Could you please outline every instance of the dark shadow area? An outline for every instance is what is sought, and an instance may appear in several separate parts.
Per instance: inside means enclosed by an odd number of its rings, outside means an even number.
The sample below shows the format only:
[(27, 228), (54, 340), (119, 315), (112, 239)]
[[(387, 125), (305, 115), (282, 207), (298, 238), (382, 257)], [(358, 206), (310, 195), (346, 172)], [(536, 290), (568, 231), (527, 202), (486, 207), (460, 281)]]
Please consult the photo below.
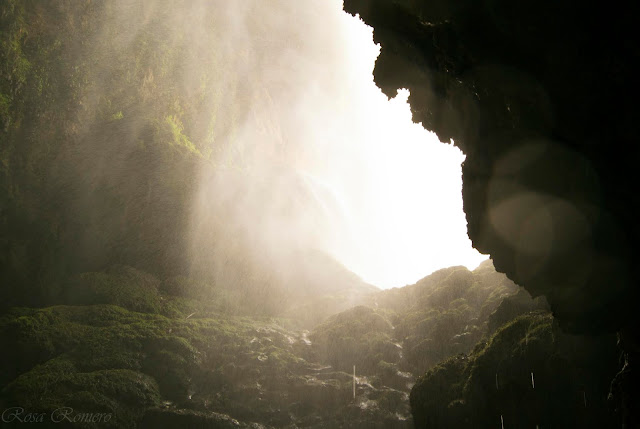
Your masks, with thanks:
[(638, 52), (633, 31), (637, 5), (629, 1), (613, 6), (577, 4), (571, 1), (542, 2), (476, 1), (373, 1), (345, 0), (345, 10), (358, 15), (374, 29), (374, 40), (382, 46), (374, 74), (377, 85), (390, 96), (399, 88), (408, 88), (414, 119), (446, 141), (451, 137), (467, 156), (463, 169), (463, 195), (469, 235), (477, 249), (492, 256), (496, 267), (534, 295), (545, 295), (560, 326), (567, 332), (597, 334), (617, 331), (624, 354), (624, 365), (612, 385), (612, 408), (616, 410), (615, 426), (636, 427), (639, 423), (636, 407), (639, 402), (636, 368), (640, 341), (637, 334), (638, 273), (634, 265), (638, 255), (636, 156), (626, 151), (635, 146), (638, 87)]

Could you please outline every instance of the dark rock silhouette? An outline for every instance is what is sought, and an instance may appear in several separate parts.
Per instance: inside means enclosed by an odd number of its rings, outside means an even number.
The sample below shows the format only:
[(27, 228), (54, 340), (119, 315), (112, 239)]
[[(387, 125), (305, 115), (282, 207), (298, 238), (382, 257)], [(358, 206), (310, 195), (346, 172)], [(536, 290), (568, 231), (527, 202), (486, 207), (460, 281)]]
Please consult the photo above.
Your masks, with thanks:
[(623, 381), (634, 374), (640, 342), (637, 331), (631, 328), (637, 323), (638, 275), (633, 263), (638, 259), (638, 208), (637, 178), (632, 173), (636, 160), (623, 148), (635, 146), (639, 52), (632, 34), (639, 5), (627, 2), (614, 6), (576, 4), (570, 0), (549, 2), (465, 1), (452, 3), (444, 0), (407, 1), (345, 0), (345, 10), (359, 16), (374, 29), (374, 40), (382, 46), (374, 74), (377, 85), (391, 97), (399, 87), (411, 89), (410, 102), (414, 120), (437, 133), (441, 140), (452, 140), (468, 155), (463, 166), (463, 197), (469, 235), (477, 249), (491, 255), (496, 267), (535, 296), (545, 295), (560, 325), (568, 331), (587, 333), (618, 332), (625, 355), (625, 368), (616, 379), (612, 398), (618, 413), (619, 424), (635, 427), (640, 421), (629, 410), (640, 401), (635, 381)]

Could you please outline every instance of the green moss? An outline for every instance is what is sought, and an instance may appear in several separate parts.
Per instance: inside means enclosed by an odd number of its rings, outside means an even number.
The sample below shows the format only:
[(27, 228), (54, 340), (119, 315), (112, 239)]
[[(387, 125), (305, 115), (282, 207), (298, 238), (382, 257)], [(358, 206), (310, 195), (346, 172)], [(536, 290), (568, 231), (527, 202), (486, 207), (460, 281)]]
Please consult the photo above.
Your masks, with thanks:
[(464, 418), (460, 410), (454, 414), (449, 411), (449, 404), (461, 398), (462, 394), (462, 388), (463, 374), (467, 366), (467, 358), (463, 356), (454, 356), (438, 364), (418, 379), (410, 394), (410, 403), (416, 427), (432, 427), (437, 428), (458, 427), (457, 423)]
[[(274, 377), (283, 375), (305, 362), (294, 354), (285, 333), (264, 323), (247, 319), (218, 316), (207, 318), (172, 319), (159, 315), (135, 312), (113, 305), (93, 305), (89, 306), (58, 306), (39, 309), (12, 309), (0, 319), (0, 342), (5, 352), (1, 356), (3, 367), (16, 369), (3, 375), (3, 383), (9, 386), (2, 392), (2, 401), (47, 412), (61, 405), (88, 412), (109, 412), (132, 423), (140, 418), (145, 408), (159, 405), (160, 397), (179, 404), (187, 402), (194, 389), (204, 394), (217, 386), (226, 386), (235, 375), (225, 374), (221, 369), (231, 364), (259, 370)], [(129, 423), (118, 420), (117, 427), (128, 427)], [(255, 336), (269, 340), (254, 342)], [(209, 370), (220, 369), (217, 377)], [(266, 356), (266, 361), (257, 360), (257, 356)], [(215, 399), (216, 390), (209, 393)], [(242, 369), (241, 374), (251, 373)]]
[(10, 105), (10, 101), (9, 97), (4, 94), (0, 93), (0, 126), (1, 126), (0, 130), (7, 129), (11, 122)]
[(194, 154), (200, 155), (200, 153), (196, 147), (191, 141), (188, 136), (184, 134), (184, 127), (182, 122), (178, 116), (174, 115), (167, 115), (164, 119), (164, 123), (167, 127), (172, 139), (170, 140), (171, 144), (179, 148), (183, 148), (190, 152)]
[(67, 303), (78, 305), (97, 304), (114, 304), (134, 311), (156, 313), (160, 312), (162, 304), (158, 291), (159, 281), (149, 274), (126, 266), (114, 266), (105, 272), (96, 272), (84, 273), (74, 277), (67, 284), (63, 293), (63, 300)]
[(147, 375), (129, 370), (117, 369), (80, 372), (68, 357), (60, 356), (34, 368), (16, 379), (8, 385), (3, 393), (9, 404), (38, 412), (50, 412), (65, 407), (73, 408), (73, 414), (84, 413), (107, 413), (113, 416), (105, 427), (135, 427), (135, 421), (140, 418), (146, 408), (159, 405), (160, 399), (158, 386), (154, 379)]
[(364, 373), (374, 373), (380, 360), (396, 363), (399, 359), (399, 349), (391, 338), (392, 326), (385, 317), (369, 307), (359, 306), (333, 316), (315, 329), (310, 336), (313, 343), (313, 348), (321, 362), (330, 363), (334, 368), (349, 372), (354, 364)]
[[(587, 411), (579, 400), (577, 393), (593, 389), (610, 376), (602, 368), (602, 362), (585, 362), (580, 354), (578, 344), (593, 343), (591, 339), (569, 338), (558, 330), (551, 315), (547, 313), (531, 313), (518, 317), (502, 326), (485, 342), (479, 343), (468, 356), (461, 356), (439, 364), (418, 380), (411, 393), (412, 411), (417, 425), (439, 428), (472, 427), (490, 427), (492, 422), (500, 421), (500, 416), (515, 426), (565, 427), (574, 426), (578, 417), (581, 427), (601, 427), (606, 408), (605, 393)], [(606, 340), (601, 342), (594, 349), (609, 347)], [(570, 348), (560, 346), (568, 340), (575, 345)]]

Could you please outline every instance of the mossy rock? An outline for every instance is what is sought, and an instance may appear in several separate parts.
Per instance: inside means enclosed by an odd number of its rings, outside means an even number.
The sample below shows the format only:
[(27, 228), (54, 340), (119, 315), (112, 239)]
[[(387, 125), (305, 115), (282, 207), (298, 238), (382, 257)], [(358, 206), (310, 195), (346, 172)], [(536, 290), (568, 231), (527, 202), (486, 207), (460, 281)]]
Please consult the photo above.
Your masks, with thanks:
[[(157, 383), (152, 377), (139, 372), (123, 369), (116, 369), (80, 372), (68, 357), (62, 356), (35, 367), (12, 382), (2, 391), (5, 402), (10, 406), (18, 406), (32, 412), (45, 413), (55, 419), (55, 413), (65, 409), (71, 409), (69, 416), (73, 419), (80, 414), (98, 414), (109, 415), (108, 420), (94, 426), (133, 428), (146, 408), (160, 405), (160, 396)], [(78, 424), (77, 427), (95, 427), (92, 425)], [(62, 423), (72, 423), (65, 418)]]
[(463, 375), (468, 362), (466, 356), (456, 356), (438, 364), (417, 380), (410, 394), (410, 403), (416, 427), (444, 428), (451, 427), (451, 423), (458, 419), (450, 411), (449, 404), (457, 400), (461, 400)]
[(128, 266), (117, 265), (110, 267), (106, 272), (91, 272), (79, 274), (68, 281), (63, 291), (61, 299), (64, 303), (76, 305), (109, 304), (117, 305), (133, 311), (153, 313), (159, 313), (162, 306), (160, 296), (158, 292), (159, 280), (147, 273)]
[(521, 288), (516, 295), (509, 296), (503, 299), (497, 307), (491, 314), (488, 319), (488, 329), (490, 334), (493, 334), (498, 328), (522, 314), (534, 311), (549, 311), (548, 305), (543, 297), (533, 299), (525, 289)]
[[(16, 369), (4, 374), (3, 384), (11, 382), (13, 387), (3, 393), (4, 400), (11, 402), (40, 404), (39, 408), (49, 408), (50, 399), (59, 398), (65, 403), (71, 396), (64, 396), (63, 386), (67, 386), (69, 394), (82, 392), (83, 388), (77, 380), (86, 380), (90, 384), (93, 377), (121, 377), (123, 381), (122, 389), (127, 389), (126, 375), (137, 374), (153, 382), (155, 395), (178, 401), (187, 399), (189, 388), (200, 373), (201, 353), (195, 345), (204, 350), (213, 350), (217, 339), (222, 339), (219, 344), (230, 335), (234, 337), (233, 343), (239, 343), (249, 329), (248, 325), (230, 320), (212, 319), (173, 320), (162, 316), (128, 311), (120, 307), (107, 305), (87, 306), (59, 306), (40, 309), (14, 309), (2, 318), (0, 325), (0, 341), (5, 351), (2, 356), (3, 367)], [(27, 390), (25, 386), (47, 385), (52, 377), (61, 379), (60, 388), (56, 387), (50, 398), (38, 394), (37, 390)], [(220, 358), (231, 361), (238, 345), (229, 350), (217, 352)], [(26, 355), (28, 360), (21, 359)]]
[[(94, 410), (124, 417), (133, 424), (141, 419), (146, 408), (158, 406), (167, 400), (172, 402), (176, 410), (194, 407), (200, 411), (233, 412), (235, 417), (280, 425), (288, 418), (286, 401), (274, 408), (269, 405), (288, 390), (288, 381), (303, 373), (308, 364), (295, 353), (296, 334), (288, 332), (271, 320), (257, 320), (219, 315), (211, 318), (168, 318), (161, 315), (135, 312), (113, 305), (93, 305), (89, 306), (58, 306), (39, 309), (13, 309), (0, 319), (0, 344), (5, 352), (1, 356), (3, 367), (14, 368), (17, 361), (19, 367), (10, 373), (3, 373), (2, 403), (19, 405), (47, 412), (60, 405), (88, 412)], [(252, 388), (256, 394), (265, 390), (274, 396), (268, 401), (252, 403)], [(20, 361), (22, 354), (28, 345), (30, 361)], [(128, 426), (118, 419), (120, 428)], [(350, 392), (347, 385), (339, 391)]]
[(196, 280), (192, 278), (183, 276), (175, 276), (167, 279), (160, 283), (159, 288), (160, 292), (164, 294), (179, 297), (183, 297), (195, 299), (212, 299), (216, 294), (213, 286), (205, 282)]
[(354, 364), (362, 372), (368, 374), (375, 373), (379, 361), (396, 362), (400, 359), (398, 345), (393, 341), (391, 335), (393, 328), (389, 321), (382, 315), (371, 308), (363, 306), (359, 306), (333, 316), (315, 329), (310, 336), (313, 345), (313, 349), (321, 362), (328, 363), (338, 370), (351, 371)]
[[(610, 338), (596, 339), (566, 335), (560, 331), (550, 313), (540, 312), (522, 315), (500, 327), (488, 341), (479, 343), (468, 356), (462, 355), (439, 364), (418, 380), (411, 393), (412, 412), (417, 426), (438, 428), (493, 427), (503, 418), (505, 426), (524, 427), (607, 427), (606, 383), (615, 371), (615, 349)], [(587, 352), (602, 359), (592, 360), (581, 356)], [(590, 407), (584, 407), (587, 395), (591, 398)], [(569, 348), (562, 344), (573, 344)]]

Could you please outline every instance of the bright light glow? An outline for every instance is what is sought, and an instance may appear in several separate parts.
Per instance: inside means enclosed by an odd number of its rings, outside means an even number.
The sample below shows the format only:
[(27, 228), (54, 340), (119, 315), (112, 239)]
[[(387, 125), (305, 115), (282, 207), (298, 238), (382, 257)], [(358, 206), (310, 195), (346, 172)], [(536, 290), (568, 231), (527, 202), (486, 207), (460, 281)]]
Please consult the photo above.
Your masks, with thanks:
[(390, 102), (373, 83), (372, 70), (380, 48), (372, 42), (372, 30), (359, 19), (343, 13), (340, 22), (344, 32), (343, 59), (349, 63), (340, 68), (348, 71), (347, 79), (349, 91), (336, 101), (324, 98), (332, 93), (323, 94), (319, 88), (312, 88), (310, 94), (296, 107), (302, 111), (320, 112), (328, 106), (334, 114), (320, 113), (318, 117), (333, 117), (334, 123), (326, 124), (325, 135), (316, 137), (323, 140), (323, 156), (330, 161), (323, 165), (317, 158), (304, 163), (305, 172), (331, 192), (341, 213), (336, 213), (332, 219), (334, 227), (344, 222), (327, 241), (331, 254), (366, 281), (383, 288), (409, 284), (440, 268), (455, 265), (464, 265), (471, 269), (487, 258), (472, 248), (466, 233), (466, 222), (462, 208), (461, 181), (461, 163), (465, 157), (454, 145), (440, 143), (435, 134), (412, 122), (407, 90), (402, 90)]
[[(412, 284), (437, 269), (460, 264), (473, 269), (486, 258), (473, 249), (467, 235), (461, 195), (461, 163), (465, 156), (451, 144), (441, 144), (435, 135), (412, 122), (405, 89), (390, 101), (374, 83), (372, 74), (379, 49), (373, 42), (373, 31), (360, 20), (342, 12), (341, 0), (300, 2), (282, 0), (275, 2), (225, 2), (229, 18), (219, 22), (223, 43), (219, 51), (220, 97), (233, 131), (216, 137), (216, 164), (226, 166), (204, 177), (194, 211), (194, 254), (216, 273), (219, 282), (221, 273), (233, 272), (224, 261), (235, 259), (262, 267), (255, 272), (289, 273), (297, 256), (311, 249), (329, 254), (366, 281), (382, 288)], [(225, 233), (210, 233), (217, 228)]]

